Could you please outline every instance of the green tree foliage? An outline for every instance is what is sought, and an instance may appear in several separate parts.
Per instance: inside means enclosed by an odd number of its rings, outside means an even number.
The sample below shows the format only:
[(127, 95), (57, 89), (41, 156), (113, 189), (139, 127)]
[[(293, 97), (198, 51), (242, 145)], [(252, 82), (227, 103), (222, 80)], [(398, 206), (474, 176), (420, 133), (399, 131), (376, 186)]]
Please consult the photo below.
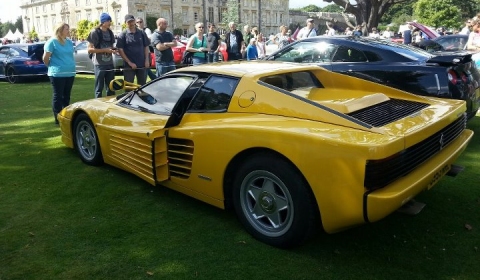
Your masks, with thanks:
[(18, 29), (23, 35), (23, 21), (21, 16), (18, 16), (14, 24), (15, 26), (15, 30)]
[(320, 12), (325, 12), (336, 13), (340, 13), (344, 12), (344, 9), (341, 7), (335, 4), (331, 4), (326, 6), (322, 8), (321, 8)]
[(406, 21), (412, 21), (413, 19), (413, 6), (414, 2), (410, 3), (394, 4), (383, 16), (380, 21), (382, 25), (387, 25), (391, 23), (393, 23), (396, 25), (405, 24)]
[(307, 12), (320, 12), (322, 8), (318, 6), (314, 5), (309, 5), (299, 9), (300, 11)]
[(29, 33), (29, 37), (31, 40), (35, 40), (33, 39), (38, 38), (38, 34), (33, 26), (31, 30)]
[(91, 22), (87, 20), (80, 20), (77, 24), (77, 33), (78, 39), (83, 40), (81, 39), (86, 39), (93, 28), (90, 26)]
[(239, 5), (238, 0), (228, 0), (227, 3), (227, 10), (222, 15), (222, 25), (228, 27), (228, 22), (233, 22), (237, 24), (237, 25), (241, 25), (241, 23), (239, 17)]
[(461, 27), (463, 24), (461, 16), (461, 12), (459, 8), (455, 6), (453, 0), (418, 0), (414, 5), (414, 15), (417, 20), (423, 24), (432, 26), (437, 27), (443, 26), (457, 28)]

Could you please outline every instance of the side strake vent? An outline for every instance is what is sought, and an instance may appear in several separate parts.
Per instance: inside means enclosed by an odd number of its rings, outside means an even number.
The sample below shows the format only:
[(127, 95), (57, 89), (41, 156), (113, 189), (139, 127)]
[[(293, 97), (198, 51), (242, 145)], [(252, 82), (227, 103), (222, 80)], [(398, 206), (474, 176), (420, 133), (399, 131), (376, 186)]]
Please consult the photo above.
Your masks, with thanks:
[(193, 158), (194, 148), (193, 141), (184, 139), (168, 138), (168, 156), (169, 168), (170, 176), (185, 179), (189, 178), (191, 171)]
[(368, 124), (374, 127), (381, 127), (385, 125), (393, 122), (415, 113), (429, 106), (429, 104), (413, 101), (404, 100), (396, 99), (390, 99), (390, 100), (353, 112), (349, 114), (350, 116)]
[(371, 160), (367, 161), (366, 166), (364, 185), (367, 190), (372, 190), (384, 187), (390, 183), (407, 174), (436, 154), (457, 138), (466, 127), (467, 118), (465, 113), (462, 116), (455, 121), (433, 135), (423, 141), (412, 146), (403, 151), (388, 158), (377, 160)]

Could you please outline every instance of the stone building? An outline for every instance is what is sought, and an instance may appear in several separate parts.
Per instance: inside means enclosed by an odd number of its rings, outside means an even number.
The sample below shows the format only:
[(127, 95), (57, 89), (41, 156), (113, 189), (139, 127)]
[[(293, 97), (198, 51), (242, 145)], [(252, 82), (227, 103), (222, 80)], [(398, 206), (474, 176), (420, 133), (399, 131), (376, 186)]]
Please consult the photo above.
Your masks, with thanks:
[[(111, 15), (113, 24), (112, 28), (114, 32), (120, 32), (126, 14), (131, 14), (137, 17), (156, 17), (163, 17), (169, 20), (169, 30), (182, 29), (185, 36), (194, 33), (194, 23), (199, 22), (213, 22), (220, 28), (220, 32), (226, 31), (226, 27), (221, 25), (223, 15), (228, 9), (229, 0), (21, 0), (22, 17), (25, 34), (30, 32), (33, 26), (41, 39), (52, 36), (54, 25), (60, 21), (67, 22), (72, 28), (76, 28), (78, 21), (85, 19), (92, 21), (98, 20), (101, 13), (106, 12)], [(278, 31), (278, 26), (283, 24), (288, 25), (290, 21), (288, 12), (289, 0), (238, 0), (240, 25), (246, 24), (259, 27), (260, 31), (266, 34)], [(156, 26), (148, 26), (153, 30)]]

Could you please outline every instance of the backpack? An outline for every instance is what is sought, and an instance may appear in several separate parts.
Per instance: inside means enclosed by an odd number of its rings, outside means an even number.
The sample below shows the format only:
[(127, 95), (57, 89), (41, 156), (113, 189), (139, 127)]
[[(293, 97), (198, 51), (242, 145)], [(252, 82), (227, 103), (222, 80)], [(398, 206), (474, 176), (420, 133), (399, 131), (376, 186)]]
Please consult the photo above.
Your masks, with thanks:
[[(94, 46), (95, 49), (100, 49), (101, 45), (101, 44), (103, 41), (103, 34), (101, 29), (97, 27), (97, 28), (94, 29), (96, 33), (98, 40), (97, 44), (95, 45)], [(113, 33), (109, 28), (108, 30), (110, 34), (110, 37), (113, 41), (115, 37)], [(88, 53), (89, 60), (93, 58), (93, 53)]]

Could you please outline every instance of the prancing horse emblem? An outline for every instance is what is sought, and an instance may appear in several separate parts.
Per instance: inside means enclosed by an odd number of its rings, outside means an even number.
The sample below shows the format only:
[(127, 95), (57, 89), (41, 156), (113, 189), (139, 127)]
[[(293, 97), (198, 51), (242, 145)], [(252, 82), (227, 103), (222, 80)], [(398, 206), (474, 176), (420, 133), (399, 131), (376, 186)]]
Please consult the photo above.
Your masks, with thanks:
[(439, 140), (440, 148), (440, 150), (442, 150), (444, 146), (444, 134), (442, 133)]

